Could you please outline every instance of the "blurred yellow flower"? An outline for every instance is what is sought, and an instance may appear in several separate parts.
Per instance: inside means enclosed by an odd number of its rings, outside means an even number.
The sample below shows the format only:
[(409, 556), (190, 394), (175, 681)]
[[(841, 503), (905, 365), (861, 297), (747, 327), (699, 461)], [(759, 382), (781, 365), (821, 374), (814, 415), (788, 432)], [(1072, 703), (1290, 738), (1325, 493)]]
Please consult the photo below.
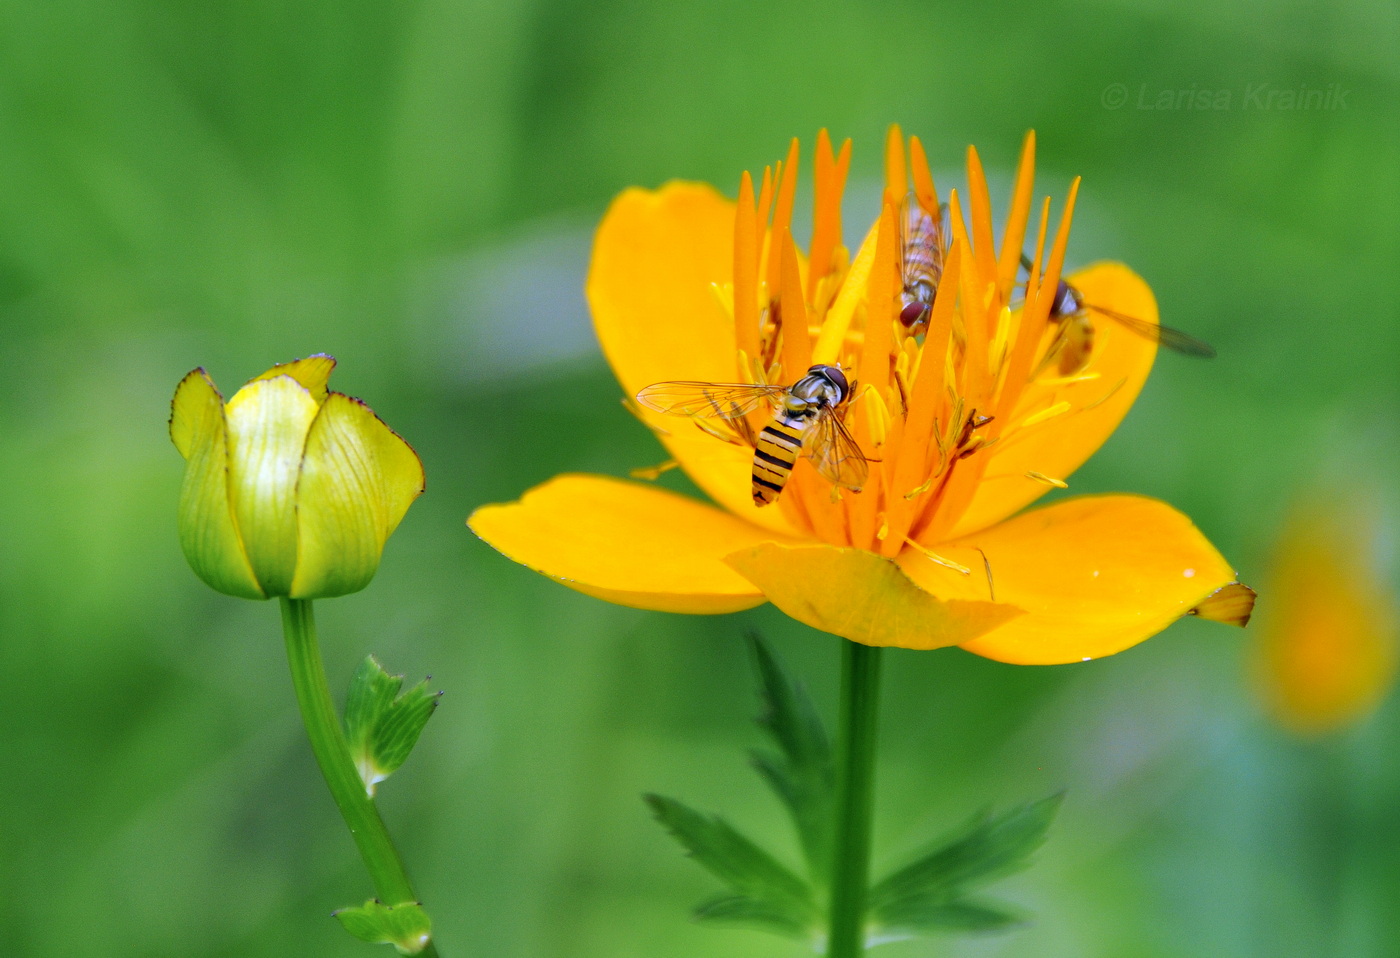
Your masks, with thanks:
[(287, 597), (305, 599), (342, 595), (364, 589), (376, 572), (384, 544), (424, 485), (423, 467), (413, 449), (359, 401), (326, 389), (335, 359), (318, 355), (273, 367), (241, 388), (226, 405), (203, 369), (195, 369), (180, 382), (173, 400), (169, 434), (187, 463), (178, 512), (180, 540), (188, 561), (200, 578), (220, 592), (247, 598)]
[(1303, 734), (1320, 734), (1354, 723), (1371, 714), (1394, 684), (1397, 664), (1397, 609), (1394, 595), (1376, 567), (1374, 523), (1334, 505), (1316, 504), (1300, 509), (1289, 522), (1275, 549), (1269, 604), (1257, 647), (1256, 670), (1268, 710), (1280, 723)]
[[(969, 197), (949, 196), (951, 241), (935, 296), (917, 326), (909, 322), (908, 283), (901, 271), (906, 196), (930, 212), (941, 208), (923, 148), (893, 129), (888, 143), (883, 211), (852, 260), (841, 243), (841, 201), (849, 160), (849, 140), (837, 155), (823, 130), (816, 153), (814, 229), (807, 254), (798, 252), (789, 231), (799, 164), (795, 140), (786, 161), (765, 172), (758, 191), (745, 173), (737, 205), (704, 184), (676, 182), (655, 191), (629, 189), (614, 201), (597, 232), (587, 287), (596, 332), (626, 394), (663, 380), (792, 384), (814, 363), (838, 365), (856, 386), (840, 414), (871, 466), (862, 491), (839, 490), (800, 458), (775, 508), (759, 509), (751, 499), (753, 451), (644, 408), (635, 410), (718, 508), (651, 486), (599, 476), (561, 475), (526, 493), (519, 502), (482, 507), (468, 520), (472, 530), (505, 555), (585, 593), (634, 607), (690, 613), (730, 612), (770, 601), (795, 619), (864, 644), (922, 649), (958, 645), (990, 658), (1019, 663), (1064, 663), (1113, 654), (1157, 632), (1236, 579), (1234, 571), (1185, 516), (1157, 500), (1119, 494), (1066, 500), (1017, 516), (1017, 512), (1070, 475), (1111, 433), (1139, 393), (1155, 357), (1156, 340), (1109, 324), (1097, 329), (1087, 361), (1067, 375), (1051, 361), (1061, 344), (1060, 280), (1078, 181), (1074, 183), (1047, 252), (1049, 199), (1041, 206), (1024, 293), (1018, 279), (1032, 206), (1034, 136), (1026, 138), (1000, 248), (996, 245), (987, 185), (975, 149), (968, 152)], [(1105, 262), (1068, 277), (1081, 299), (1155, 325), (1157, 305), (1145, 282), (1123, 265)]]

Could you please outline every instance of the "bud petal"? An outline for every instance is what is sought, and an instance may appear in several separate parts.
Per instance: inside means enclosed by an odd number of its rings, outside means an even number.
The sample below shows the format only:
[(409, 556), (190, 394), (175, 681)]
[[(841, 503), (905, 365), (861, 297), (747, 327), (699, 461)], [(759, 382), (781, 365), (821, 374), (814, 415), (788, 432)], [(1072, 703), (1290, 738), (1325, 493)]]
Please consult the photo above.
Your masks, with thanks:
[(294, 599), (343, 595), (364, 588), (376, 573), (384, 544), (412, 502), (424, 489), (424, 472), (416, 453), (363, 403), (338, 393), (330, 393), (308, 434), (296, 498), (297, 532), (300, 550), (290, 594)]
[(274, 378), (278, 376), (288, 376), (297, 381), (310, 392), (317, 405), (323, 404), (328, 396), (327, 382), (336, 364), (336, 359), (326, 354), (315, 354), (308, 357), (277, 365), (251, 380), (250, 383)]
[(266, 595), (289, 595), (297, 561), (296, 486), (306, 439), (319, 408), (310, 390), (290, 376), (280, 374), (271, 379), (255, 379), (240, 390), (227, 405), (226, 416), (228, 435), (228, 481), (231, 485), (234, 516), (256, 579)]
[(178, 524), (182, 548), (190, 565), (201, 579), (218, 591), (243, 598), (265, 598), (245, 553), (232, 512), (229, 489), (227, 431), (222, 398), (202, 369), (196, 369), (181, 381), (172, 403), (171, 439), (188, 462), (178, 509)]

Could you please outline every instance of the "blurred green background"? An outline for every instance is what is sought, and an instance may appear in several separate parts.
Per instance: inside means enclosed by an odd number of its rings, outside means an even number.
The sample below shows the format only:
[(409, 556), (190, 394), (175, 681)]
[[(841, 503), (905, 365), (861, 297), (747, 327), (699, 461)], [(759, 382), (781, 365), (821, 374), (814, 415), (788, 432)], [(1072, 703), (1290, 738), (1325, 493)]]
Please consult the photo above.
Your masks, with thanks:
[[(682, 177), (734, 184), (822, 126), (855, 139), (851, 209), (873, 210), (883, 130), (894, 121), (926, 141), (942, 185), (957, 185), (964, 146), (976, 142), (1002, 196), (1022, 133), (1038, 130), (1042, 194), (1084, 175), (1072, 259), (1124, 258), (1153, 283), (1166, 321), (1212, 341), (1221, 357), (1209, 364), (1165, 356), (1125, 425), (1074, 481), (1074, 491), (1136, 490), (1180, 505), (1255, 584), (1264, 584), (1275, 528), (1297, 490), (1321, 482), (1345, 499), (1364, 481), (1397, 505), (1400, 333), (1400, 11), (1388, 1), (1147, 0), (1051, 5), (1033, 16), (1018, 4), (457, 0), (195, 3), (148, 0), (0, 3), (0, 418), (0, 661), (10, 677), (0, 707), (0, 952), (24, 956), (371, 955), (327, 916), (370, 890), (296, 721), (275, 606), (213, 595), (184, 566), (173, 523), (182, 466), (164, 431), (170, 394), (184, 372), (203, 364), (226, 392), (274, 362), (325, 350), (341, 359), (333, 387), (365, 398), (421, 452), (430, 478), (367, 592), (319, 606), (325, 653), (338, 692), (366, 651), (448, 692), (412, 761), (381, 790), (381, 804), (434, 917), (445, 956), (792, 956), (801, 949), (757, 933), (691, 925), (686, 909), (717, 888), (647, 817), (639, 793), (669, 792), (795, 848), (741, 750), (759, 741), (743, 629), (762, 629), (830, 712), (834, 706), (838, 644), (767, 609), (711, 620), (635, 612), (581, 597), (501, 558), (465, 529), (465, 516), (565, 469), (621, 474), (662, 454), (626, 413), (591, 336), (581, 290), (592, 228), (617, 190)], [(1250, 634), (1192, 621), (1119, 656), (1081, 666), (1016, 669), (955, 651), (888, 654), (876, 850), (888, 862), (992, 800), (1006, 804), (1069, 788), (1064, 812), (1036, 866), (998, 889), (1038, 919), (1008, 936), (888, 945), (887, 956), (1391, 956), (1400, 944), (1400, 706), (1323, 742), (1298, 742), (1265, 721), (1249, 683)], [(1347, 91), (1337, 109), (1292, 112), (1245, 103), (1256, 87)], [(1230, 92), (1228, 110), (1141, 110), (1165, 90)]]

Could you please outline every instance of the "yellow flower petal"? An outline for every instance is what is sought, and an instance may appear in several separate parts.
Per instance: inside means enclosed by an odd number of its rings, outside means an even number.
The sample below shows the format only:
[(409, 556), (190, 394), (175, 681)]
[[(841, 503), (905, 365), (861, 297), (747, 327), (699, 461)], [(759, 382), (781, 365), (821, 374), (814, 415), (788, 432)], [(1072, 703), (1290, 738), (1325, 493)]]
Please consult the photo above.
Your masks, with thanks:
[(762, 592), (724, 563), (724, 557), (740, 549), (774, 538), (774, 534), (755, 527), (714, 507), (656, 487), (601, 476), (576, 474), (559, 476), (529, 491), (517, 502), (480, 507), (467, 522), (474, 532), (504, 555), (581, 592), (619, 604), (645, 609), (690, 613), (725, 613), (752, 607), (765, 601)]
[[(677, 182), (653, 191), (630, 189), (613, 201), (598, 230), (586, 288), (599, 342), (628, 398), (645, 386), (670, 379), (718, 382), (751, 381), (751, 374), (739, 370), (734, 322), (713, 290), (732, 282), (735, 205), (708, 185)], [(780, 510), (754, 507), (750, 490), (752, 451), (743, 446), (724, 444), (684, 420), (642, 410), (643, 419), (656, 430), (671, 453), (705, 492), (736, 515), (777, 532), (791, 530)]]
[(1011, 606), (976, 600), (945, 600), (922, 589), (891, 560), (863, 550), (819, 544), (791, 546), (770, 542), (751, 546), (728, 556), (726, 561), (762, 591), (770, 601), (789, 616), (821, 630), (867, 645), (927, 649), (963, 644), (1016, 617), (1020, 611)]
[(1051, 664), (1082, 661), (1117, 653), (1162, 630), (1222, 586), (1237, 579), (1235, 573), (1187, 517), (1160, 501), (1135, 496), (1115, 495), (1072, 498), (1030, 512), (966, 538), (936, 546), (936, 552), (973, 570), (968, 576), (948, 570), (911, 549), (900, 555), (899, 563), (923, 588), (945, 597), (986, 596), (993, 590), (997, 600), (1022, 608), (1026, 614), (963, 646), (979, 655), (1015, 664)]
[(250, 383), (274, 378), (278, 376), (288, 376), (297, 381), (309, 391), (318, 405), (325, 402), (328, 394), (327, 382), (336, 364), (334, 357), (324, 354), (315, 354), (308, 357), (276, 365), (253, 379)]
[(229, 454), (229, 475), (235, 517), (255, 575), (267, 595), (288, 595), (294, 575), (297, 555), (297, 529), (295, 493), (306, 437), (319, 408), (309, 390), (287, 375), (269, 379), (254, 380), (240, 390), (226, 406)]
[[(206, 433), (222, 428), (223, 399), (202, 366), (190, 372), (178, 385), (172, 401), (169, 430), (172, 441), (183, 458), (188, 460), (197, 443), (207, 440)], [(210, 415), (211, 402), (215, 404), (219, 413), (217, 417)]]
[(265, 598), (244, 552), (230, 504), (226, 428), (222, 398), (202, 369), (195, 369), (178, 385), (172, 406), (171, 436), (187, 463), (178, 509), (178, 525), (182, 548), (191, 567), (203, 581), (220, 592), (246, 598)]
[(367, 585), (376, 573), (386, 540), (424, 485), (423, 469), (416, 453), (364, 404), (338, 393), (330, 393), (309, 431), (296, 492), (298, 553), (290, 594), (294, 598), (330, 597), (358, 591)]
[[(951, 534), (954, 538), (988, 527), (1025, 507), (1049, 490), (1048, 485), (1025, 478), (1030, 472), (1065, 479), (1094, 453), (1115, 430), (1138, 395), (1152, 367), (1157, 344), (1122, 327), (1105, 317), (1090, 313), (1096, 338), (1094, 357), (1082, 374), (1095, 377), (1055, 386), (1045, 384), (1048, 373), (1026, 387), (1013, 420), (1018, 421), (1067, 400), (1076, 411), (1031, 426), (990, 449), (986, 475)], [(1150, 289), (1142, 279), (1121, 263), (1100, 263), (1067, 278), (1087, 302), (1155, 324), (1158, 320), (1157, 305)]]

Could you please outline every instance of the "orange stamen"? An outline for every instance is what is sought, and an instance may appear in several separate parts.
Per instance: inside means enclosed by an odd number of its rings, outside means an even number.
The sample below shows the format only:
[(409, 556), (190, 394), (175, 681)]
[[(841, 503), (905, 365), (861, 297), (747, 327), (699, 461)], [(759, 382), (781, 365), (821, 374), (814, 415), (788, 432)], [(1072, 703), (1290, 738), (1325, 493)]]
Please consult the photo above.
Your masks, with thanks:
[(998, 422), (994, 423), (992, 435), (999, 436), (1004, 432), (1009, 418), (1029, 380), (1044, 330), (1044, 322), (1032, 328), (1032, 312), (1041, 287), (1040, 272), (1049, 218), (1050, 200), (1047, 196), (1042, 206), (1034, 256), (1028, 276), (1022, 310), (1020, 332), (1009, 356), (1006, 384), (998, 403)]
[(783, 230), (779, 235), (781, 254), (779, 258), (781, 266), (780, 293), (777, 299), (780, 308), (781, 358), (783, 365), (783, 384), (792, 384), (811, 364), (811, 341), (808, 329), (807, 311), (795, 247), (789, 232)]
[(818, 285), (831, 269), (835, 249), (841, 242), (841, 199), (849, 166), (851, 143), (849, 139), (844, 142), (839, 157), (834, 156), (829, 135), (823, 128), (819, 133), (815, 157), (815, 201), (814, 224), (810, 251), (808, 288), (807, 295), (809, 301), (816, 301)]
[(866, 317), (864, 342), (856, 372), (858, 379), (882, 392), (888, 390), (893, 342), (893, 325), (896, 313), (895, 300), (898, 284), (896, 265), (900, 240), (895, 206), (887, 203), (882, 210), (874, 262), (866, 289)]
[(908, 190), (908, 183), (902, 133), (898, 124), (892, 124), (887, 134), (885, 157), (885, 197), (884, 202), (898, 206)]
[(780, 283), (781, 255), (774, 255), (781, 247), (782, 239), (790, 230), (799, 166), (799, 141), (793, 138), (785, 162), (780, 165), (773, 221), (770, 233), (770, 253), (767, 269), (767, 279), (770, 290), (778, 290)]
[(945, 282), (951, 279), (959, 284), (963, 299), (960, 313), (965, 327), (967, 352), (963, 364), (963, 382), (951, 384), (961, 388), (962, 394), (975, 403), (979, 398), (982, 385), (988, 377), (987, 364), (988, 329), (984, 305), (983, 284), (977, 274), (974, 249), (968, 236), (957, 191), (952, 189), (949, 196), (950, 217), (955, 240), (963, 245), (965, 251), (973, 251), (962, 257), (962, 267), (959, 273), (951, 273), (945, 269)]
[(1009, 302), (1020, 263), (1033, 192), (1035, 140), (1033, 129), (1025, 137), (1013, 187), (1009, 213), (998, 264), (998, 285), (1003, 302)]
[[(911, 518), (921, 502), (904, 498), (926, 478), (928, 453), (936, 417), (944, 399), (946, 360), (950, 344), (958, 284), (949, 282), (940, 284), (930, 316), (923, 352), (910, 389), (909, 407), (894, 467), (894, 476), (887, 505), (890, 532), (881, 544), (881, 553), (892, 557), (899, 552)], [(949, 252), (945, 275), (956, 276), (961, 271), (963, 243), (955, 240)]]
[[(1021, 336), (1030, 338), (1037, 343), (1045, 328), (1061, 276), (1080, 178), (1076, 176), (1070, 187), (1045, 272), (1036, 290), (1036, 298), (1031, 307), (1023, 311)], [(1026, 381), (1024, 376), (1007, 390), (1011, 395), (1003, 399), (1004, 405), (1009, 398), (1013, 403)]]
[(910, 171), (916, 196), (922, 206), (932, 215), (937, 216), (939, 212), (939, 202), (937, 192), (925, 151), (920, 140), (916, 135), (910, 138)]
[(972, 226), (973, 250), (979, 273), (985, 283), (997, 276), (996, 253), (993, 236), (992, 213), (987, 183), (979, 155), (974, 146), (969, 146), (967, 152), (967, 168), (970, 211)]
[[(898, 289), (897, 264), (899, 237), (895, 206), (887, 203), (883, 208), (877, 237), (875, 258), (866, 290), (865, 310), (866, 314), (865, 335), (856, 371), (862, 389), (871, 389), (875, 392), (865, 401), (882, 403), (890, 384), (891, 360), (894, 349), (895, 296)], [(867, 489), (849, 508), (852, 541), (864, 548), (873, 548), (876, 510), (879, 503), (877, 470), (873, 470)], [(873, 446), (873, 437), (868, 415), (858, 415), (855, 422), (854, 435), (861, 448), (869, 452)]]
[[(733, 288), (733, 308), (737, 347), (751, 358), (759, 356), (759, 314), (757, 284), (759, 251), (757, 224), (754, 213), (753, 181), (746, 170), (742, 175), (735, 219)], [(746, 382), (752, 375), (752, 370), (741, 369), (738, 377)]]

